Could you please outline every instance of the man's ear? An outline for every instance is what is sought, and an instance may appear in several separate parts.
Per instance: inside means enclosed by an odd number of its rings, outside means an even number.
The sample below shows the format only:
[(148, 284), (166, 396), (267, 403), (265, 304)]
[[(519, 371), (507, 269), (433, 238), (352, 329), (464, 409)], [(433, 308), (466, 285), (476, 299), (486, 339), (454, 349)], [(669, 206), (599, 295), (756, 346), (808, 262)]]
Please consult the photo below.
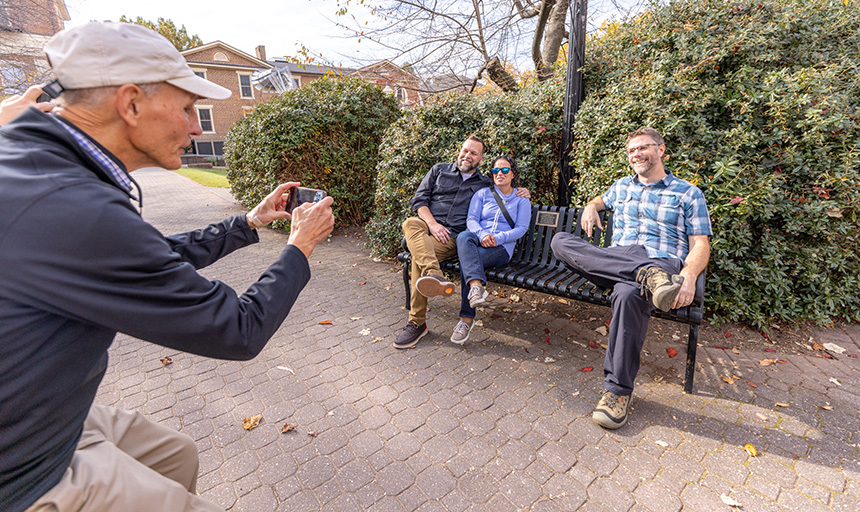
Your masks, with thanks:
[(146, 96), (143, 90), (139, 87), (133, 84), (126, 84), (119, 87), (116, 97), (116, 108), (119, 115), (129, 126), (136, 127), (138, 126), (140, 119), (142, 103)]

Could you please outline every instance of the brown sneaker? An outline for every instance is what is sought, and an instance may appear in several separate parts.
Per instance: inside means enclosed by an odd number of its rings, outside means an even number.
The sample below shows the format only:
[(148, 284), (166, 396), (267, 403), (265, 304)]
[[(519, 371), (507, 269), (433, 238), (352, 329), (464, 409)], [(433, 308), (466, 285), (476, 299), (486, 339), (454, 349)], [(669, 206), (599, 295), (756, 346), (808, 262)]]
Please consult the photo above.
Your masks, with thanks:
[(424, 297), (433, 297), (441, 295), (450, 296), (453, 292), (455, 288), (454, 284), (437, 275), (428, 275), (419, 278), (416, 282), (416, 288)]
[(617, 429), (623, 426), (627, 422), (628, 415), (630, 396), (619, 396), (607, 391), (602, 396), (594, 410), (592, 416), (592, 420), (597, 424), (607, 429)]
[(640, 284), (640, 290), (643, 296), (646, 296), (646, 291), (650, 293), (652, 302), (654, 306), (663, 311), (669, 311), (677, 296), (684, 281), (684, 277), (678, 274), (670, 275), (659, 266), (641, 267), (637, 273), (636, 282)]
[(401, 349), (413, 347), (424, 336), (429, 332), (425, 323), (419, 325), (411, 321), (409, 321), (403, 330), (397, 337), (393, 345), (396, 348)]

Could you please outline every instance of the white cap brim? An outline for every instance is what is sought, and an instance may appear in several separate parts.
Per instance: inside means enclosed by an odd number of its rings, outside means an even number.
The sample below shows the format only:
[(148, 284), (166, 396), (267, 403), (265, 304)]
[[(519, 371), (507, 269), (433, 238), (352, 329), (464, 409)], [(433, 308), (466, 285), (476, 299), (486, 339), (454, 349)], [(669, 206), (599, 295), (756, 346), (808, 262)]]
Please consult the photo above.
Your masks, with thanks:
[(230, 97), (232, 93), (230, 90), (200, 77), (196, 75), (191, 75), (178, 78), (167, 79), (166, 82), (176, 87), (196, 95), (202, 98), (208, 98), (221, 100)]

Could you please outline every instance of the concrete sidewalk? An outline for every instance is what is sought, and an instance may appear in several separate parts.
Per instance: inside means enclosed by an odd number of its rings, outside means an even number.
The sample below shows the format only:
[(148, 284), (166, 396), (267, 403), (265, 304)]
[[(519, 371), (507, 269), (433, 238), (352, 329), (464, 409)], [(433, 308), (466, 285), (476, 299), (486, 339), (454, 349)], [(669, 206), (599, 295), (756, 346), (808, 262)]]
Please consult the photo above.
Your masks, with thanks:
[[(588, 417), (602, 390), (603, 337), (594, 331), (595, 322), (551, 315), (538, 305), (492, 297), (478, 315), (482, 323), (462, 348), (448, 341), (459, 308), (458, 299), (432, 299), (428, 322), (432, 332), (413, 349), (398, 351), (390, 345), (406, 321), (401, 277), (393, 263), (371, 261), (361, 239), (339, 236), (321, 244), (311, 257), (313, 277), (286, 321), (259, 357), (249, 362), (219, 361), (172, 351), (121, 334), (110, 350), (111, 362), (96, 402), (139, 411), (196, 439), (200, 454), (199, 493), (227, 509), (246, 511), (515, 511), (733, 511), (720, 496), (739, 502), (743, 511), (860, 511), (860, 415), (860, 359), (860, 328), (822, 330), (818, 339), (847, 349), (834, 360), (798, 355), (779, 355), (780, 361), (762, 367), (759, 361), (778, 357), (772, 353), (700, 348), (694, 395), (682, 393), (684, 345), (674, 359), (666, 356), (667, 345), (649, 341), (634, 395), (629, 425), (612, 433), (594, 425)], [(167, 234), (200, 227), (246, 209), (222, 195), (171, 172), (148, 169), (134, 173), (144, 190), (143, 218)], [(243, 292), (286, 245), (287, 234), (264, 229), (259, 244), (240, 250), (202, 272)], [(242, 419), (262, 413), (261, 425), (250, 431), (242, 429)], [(752, 458), (743, 447), (753, 444), (760, 454)], [(176, 362), (165, 367), (158, 359), (166, 355)], [(297, 425), (294, 431), (280, 433), (286, 422)], [(740, 376), (732, 385), (721, 377)]]

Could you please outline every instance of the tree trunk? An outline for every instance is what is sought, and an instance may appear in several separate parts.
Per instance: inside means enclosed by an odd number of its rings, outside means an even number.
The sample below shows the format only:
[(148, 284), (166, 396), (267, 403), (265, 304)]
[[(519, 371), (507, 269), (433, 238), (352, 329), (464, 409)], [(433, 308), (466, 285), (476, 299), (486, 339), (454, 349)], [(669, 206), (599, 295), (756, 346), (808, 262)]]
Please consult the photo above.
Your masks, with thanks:
[(537, 76), (538, 81), (544, 81), (554, 76), (553, 66), (558, 58), (562, 42), (568, 34), (565, 28), (566, 15), (570, 4), (570, 0), (557, 0), (548, 16), (546, 27), (543, 37), (543, 51), (541, 57), (540, 63), (536, 64)]
[(504, 92), (516, 92), (518, 88), (516, 81), (504, 67), (498, 57), (493, 57), (486, 65), (485, 67), (488, 73), (490, 80), (500, 87)]

